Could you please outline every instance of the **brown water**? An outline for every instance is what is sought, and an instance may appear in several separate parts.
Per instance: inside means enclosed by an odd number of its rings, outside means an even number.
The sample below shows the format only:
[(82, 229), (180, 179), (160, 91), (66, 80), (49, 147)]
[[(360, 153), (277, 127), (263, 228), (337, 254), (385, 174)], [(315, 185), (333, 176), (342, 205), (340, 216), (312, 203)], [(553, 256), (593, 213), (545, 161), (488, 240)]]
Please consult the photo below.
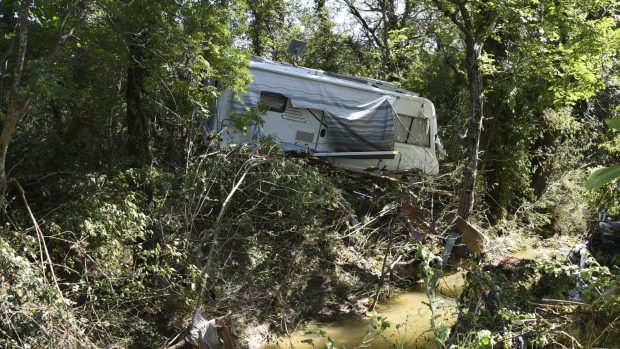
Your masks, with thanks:
[[(389, 348), (394, 344), (401, 344), (406, 348), (436, 348), (431, 342), (433, 336), (430, 328), (431, 312), (427, 304), (429, 300), (419, 284), (409, 291), (395, 296), (378, 304), (376, 311), (390, 322), (390, 327), (383, 333), (383, 337), (378, 338), (368, 333), (370, 318), (341, 320), (336, 322), (324, 324), (314, 324), (300, 331), (292, 332), (289, 337), (284, 336), (277, 339), (275, 343), (267, 344), (261, 349), (291, 348), (298, 349), (312, 349), (313, 345), (301, 342), (311, 338), (316, 348), (322, 348), (328, 338), (316, 335), (316, 330), (320, 328), (326, 332), (328, 336), (335, 339), (334, 347), (358, 348), (374, 348), (378, 349)], [(435, 321), (438, 323), (442, 322), (448, 326), (452, 325), (456, 317), (456, 300), (448, 297), (436, 297), (440, 302), (440, 318)], [(450, 276), (448, 280), (440, 280), (440, 292), (443, 284), (449, 294), (458, 290), (450, 282), (459, 282), (462, 276)]]
[[(260, 349), (305, 349), (322, 348), (327, 340), (327, 336), (335, 339), (334, 347), (381, 349), (390, 348), (393, 344), (400, 345), (405, 348), (437, 348), (432, 341), (434, 337), (430, 329), (431, 312), (427, 304), (429, 300), (423, 290), (423, 285), (418, 284), (409, 291), (392, 297), (378, 304), (376, 311), (390, 322), (390, 326), (383, 334), (383, 338), (378, 338), (367, 333), (370, 318), (354, 319), (344, 319), (332, 323), (316, 324), (310, 325), (304, 329), (279, 338), (273, 343), (264, 346)], [(444, 296), (438, 297), (443, 303), (437, 323), (442, 321), (447, 326), (452, 325), (456, 318), (456, 297), (459, 296), (465, 282), (465, 272), (458, 272), (439, 279), (437, 291)], [(537, 248), (511, 253), (513, 257), (529, 259), (539, 259), (546, 255), (554, 255), (559, 254), (556, 249), (546, 248)], [(319, 328), (327, 333), (326, 338), (315, 334)], [(310, 344), (301, 342), (311, 338), (315, 347)]]

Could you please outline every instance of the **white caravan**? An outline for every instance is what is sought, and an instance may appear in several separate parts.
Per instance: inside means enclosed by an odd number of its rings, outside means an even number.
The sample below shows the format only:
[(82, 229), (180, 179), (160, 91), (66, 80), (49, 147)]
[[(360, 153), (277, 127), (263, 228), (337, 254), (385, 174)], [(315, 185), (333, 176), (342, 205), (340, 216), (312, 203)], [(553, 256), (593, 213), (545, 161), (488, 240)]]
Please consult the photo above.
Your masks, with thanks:
[[(211, 130), (219, 133), (220, 147), (248, 142), (270, 134), (281, 142), (285, 151), (305, 152), (313, 156), (322, 158), (335, 165), (355, 170), (374, 170), (386, 172), (402, 172), (416, 169), (431, 174), (437, 174), (439, 169), (436, 153), (440, 151), (435, 110), (432, 103), (416, 94), (399, 88), (393, 84), (372, 79), (345, 76), (254, 57), (249, 64), (253, 79), (246, 95), (235, 98), (230, 91), (223, 93), (216, 106), (216, 116), (210, 126)], [(265, 123), (253, 125), (244, 133), (234, 127), (234, 117), (260, 104), (268, 110), (262, 117)]]

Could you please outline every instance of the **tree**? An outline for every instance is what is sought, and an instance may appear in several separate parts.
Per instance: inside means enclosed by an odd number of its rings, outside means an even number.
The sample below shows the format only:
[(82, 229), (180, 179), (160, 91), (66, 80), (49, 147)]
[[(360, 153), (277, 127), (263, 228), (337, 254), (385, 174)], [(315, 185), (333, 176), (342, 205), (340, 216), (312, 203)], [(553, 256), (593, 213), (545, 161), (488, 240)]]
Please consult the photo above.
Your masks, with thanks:
[[(15, 21), (2, 21), (1, 25), (10, 29), (9, 36), (0, 38), (0, 46), (9, 70), (2, 70), (2, 86), (12, 85), (4, 94), (0, 119), (4, 124), (0, 141), (0, 188), (5, 191), (9, 161), (19, 165), (17, 171), (45, 171), (44, 164), (56, 171), (56, 161), (65, 166), (64, 171), (92, 169), (130, 163), (133, 167), (148, 164), (166, 151), (170, 159), (179, 159), (187, 137), (194, 137), (200, 130), (198, 126), (209, 117), (211, 103), (217, 98), (219, 91), (229, 88), (240, 92), (249, 79), (246, 51), (235, 47), (235, 43), (241, 32), (242, 6), (235, 2), (204, 3), (169, 1), (156, 2), (144, 1), (103, 1), (92, 3), (82, 0), (68, 0), (63, 2), (3, 2), (7, 13), (17, 13)], [(16, 135), (20, 137), (17, 147), (35, 147), (40, 150), (27, 157), (9, 152), (9, 143)], [(48, 113), (52, 114), (55, 129), (53, 135), (46, 133)]]
[(458, 27), (461, 33), (465, 48), (465, 65), (467, 73), (470, 114), (465, 137), (465, 170), (460, 190), (458, 214), (464, 219), (468, 218), (473, 211), (475, 190), (479, 159), (478, 157), (480, 140), (483, 122), (483, 97), (484, 91), (480, 61), (485, 41), (494, 31), (497, 24), (498, 16), (496, 5), (491, 2), (471, 2), (455, 0), (432, 0), (438, 9)]
[(392, 41), (391, 36), (395, 33), (402, 31), (414, 24), (416, 20), (420, 20), (416, 16), (421, 13), (418, 9), (415, 2), (410, 0), (376, 0), (360, 3), (354, 0), (346, 0), (345, 3), (350, 13), (357, 21), (368, 44), (372, 47), (379, 50), (381, 59), (381, 78), (388, 80), (397, 80), (399, 67), (393, 56), (393, 51), (407, 46), (410, 42), (402, 41)]
[[(532, 107), (534, 117), (531, 121), (540, 129), (534, 140), (532, 165), (533, 175), (530, 184), (537, 198), (545, 192), (548, 182), (558, 161), (553, 155), (558, 147), (566, 141), (575, 138), (577, 130), (587, 121), (575, 106), (586, 102), (605, 87), (611, 67), (620, 47), (620, 32), (616, 28), (614, 13), (618, 8), (618, 1), (559, 1), (551, 3), (528, 2), (522, 9), (520, 14), (513, 13), (512, 30), (519, 45), (510, 51), (509, 60), (521, 63), (509, 70), (518, 86), (515, 92), (527, 94), (535, 98), (535, 103)], [(580, 151), (575, 154), (583, 154), (592, 135), (585, 131)]]
[(278, 60), (277, 56), (273, 57), (278, 41), (286, 30), (286, 17), (289, 4), (284, 1), (279, 0), (275, 1), (261, 0), (248, 0), (250, 19), (249, 27), (248, 29), (251, 42), (252, 51), (254, 55), (259, 56), (271, 55), (273, 59)]
[(300, 21), (304, 27), (303, 38), (307, 43), (307, 47), (301, 59), (300, 65), (330, 72), (361, 76), (368, 76), (374, 74), (373, 69), (376, 66), (373, 62), (372, 52), (369, 51), (366, 45), (357, 41), (348, 33), (337, 27), (332, 14), (328, 8), (322, 7), (323, 8), (311, 11), (307, 11), (300, 17)]
[(491, 221), (503, 218), (505, 213), (522, 205), (523, 200), (536, 200), (546, 192), (549, 183), (567, 171), (583, 166), (596, 151), (594, 147), (601, 123), (595, 119), (608, 118), (609, 114), (589, 115), (589, 105), (596, 104), (591, 98), (613, 79), (610, 73), (619, 43), (617, 30), (613, 30), (613, 3), (597, 1), (580, 2), (568, 1), (543, 2), (527, 1), (518, 7), (502, 8), (496, 32), (486, 41), (484, 58), (486, 113), (493, 117), (484, 128), (481, 140), (482, 163), (481, 169), (487, 185), (484, 196), (491, 210)]
[[(586, 189), (593, 190), (613, 181), (618, 178), (620, 178), (620, 164), (616, 164), (611, 166), (602, 168), (597, 170), (590, 175), (586, 183)], [(620, 118), (611, 118), (606, 121), (609, 127), (617, 131), (620, 131)]]
[[(40, 97), (35, 90), (29, 87), (23, 88), (24, 72), (28, 50), (30, 21), (32, 1), (27, 0), (13, 2), (9, 1), (3, 2), (3, 11), (7, 16), (12, 13), (17, 13), (17, 21), (12, 22), (7, 18), (5, 23), (12, 35), (9, 40), (14, 40), (14, 42), (4, 43), (4, 66), (8, 66), (11, 73), (5, 76), (0, 72), (0, 78), (10, 80), (9, 94), (6, 109), (2, 108), (4, 116), (2, 131), (0, 135), (0, 197), (4, 197), (7, 186), (7, 177), (6, 162), (8, 149), (19, 121), (25, 116)], [(73, 2), (56, 4), (57, 6), (50, 6), (46, 3), (39, 8), (46, 15), (54, 19), (59, 28), (50, 27), (46, 29), (59, 34), (53, 46), (46, 48), (49, 53), (33, 58), (42, 60), (47, 64), (53, 62), (61, 46), (72, 36), (75, 29), (85, 15), (88, 9), (88, 4), (78, 0)], [(68, 8), (61, 19), (57, 14), (52, 11), (58, 7)], [(15, 11), (12, 7), (19, 4), (19, 10)]]
[[(485, 161), (484, 168), (493, 189), (492, 195), (502, 195), (501, 185), (511, 189), (506, 194), (507, 201), (529, 191), (528, 180), (538, 195), (543, 192), (552, 167), (547, 162), (555, 144), (562, 141), (570, 128), (561, 120), (574, 120), (565, 113), (578, 102), (587, 100), (604, 87), (603, 79), (618, 46), (618, 31), (613, 29), (613, 10), (618, 4), (599, 1), (513, 2), (433, 0), (435, 7), (458, 28), (461, 38), (469, 99), (467, 130), (465, 138), (465, 170), (461, 186), (459, 214), (467, 218), (472, 212), (477, 177), (480, 165), (480, 140), (484, 138)], [(490, 114), (494, 120), (483, 134), (484, 113)], [(490, 105), (483, 105), (486, 98), (492, 98)], [(529, 163), (535, 165), (531, 176)]]

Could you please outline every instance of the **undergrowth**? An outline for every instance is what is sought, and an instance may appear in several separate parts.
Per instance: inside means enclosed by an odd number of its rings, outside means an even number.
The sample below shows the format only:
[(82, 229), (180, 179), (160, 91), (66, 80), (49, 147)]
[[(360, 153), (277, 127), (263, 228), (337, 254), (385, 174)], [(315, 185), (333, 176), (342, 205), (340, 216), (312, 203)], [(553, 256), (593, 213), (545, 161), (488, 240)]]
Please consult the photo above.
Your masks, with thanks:
[[(444, 213), (434, 219), (439, 229), (449, 217), (445, 212), (454, 208), (451, 194), (433, 194), (437, 187), (424, 176), (397, 180), (347, 172), (305, 159), (285, 158), (276, 146), (265, 143), (259, 157), (248, 147), (211, 151), (190, 157), (185, 167), (170, 171), (154, 168), (63, 175), (57, 178), (25, 183), (27, 201), (40, 228), (42, 240), (36, 231), (16, 188), (10, 188), (0, 239), (0, 264), (2, 268), (0, 302), (0, 347), (161, 347), (187, 328), (195, 308), (201, 308), (207, 317), (229, 315), (235, 323), (267, 323), (276, 331), (289, 332), (310, 318), (328, 318), (344, 313), (358, 313), (357, 301), (378, 292), (385, 294), (395, 284), (408, 282), (416, 273), (411, 238), (398, 209), (406, 202), (418, 207), (423, 217), (432, 217), (431, 208)], [(375, 290), (385, 260), (396, 266), (383, 289)], [(412, 222), (420, 231), (429, 232), (430, 219)], [(392, 243), (386, 238), (388, 229), (394, 235)], [(440, 235), (429, 238), (439, 244)]]
[(452, 331), (449, 343), (450, 347), (463, 348), (498, 348), (551, 347), (573, 348), (610, 347), (616, 345), (620, 313), (620, 278), (617, 272), (600, 265), (592, 258), (588, 258), (586, 267), (581, 268), (568, 260), (547, 259), (542, 261), (524, 260), (513, 266), (498, 265), (475, 269), (469, 272), (466, 286), (461, 296), (459, 317)]
[[(291, 332), (310, 320), (324, 320), (347, 314), (362, 314), (367, 310), (359, 304), (365, 298), (382, 298), (424, 276), (425, 265), (417, 254), (416, 234), (424, 236), (428, 255), (439, 252), (455, 213), (458, 170), (434, 178), (413, 174), (399, 179), (345, 171), (311, 159), (285, 157), (277, 145), (265, 141), (258, 156), (254, 148), (242, 147), (219, 150), (205, 149), (188, 157), (185, 165), (165, 170), (161, 167), (82, 173), (70, 173), (22, 183), (28, 200), (24, 203), (16, 186), (9, 188), (0, 236), (0, 347), (115, 347), (148, 348), (165, 346), (186, 329), (196, 308), (200, 308), (208, 318), (225, 315), (245, 327), (263, 323), (275, 332)], [(577, 275), (575, 270), (560, 264), (522, 265), (510, 275), (474, 268), (463, 298), (464, 312), (454, 338), (466, 348), (522, 338), (526, 343), (568, 343), (571, 337), (552, 334), (601, 329), (601, 336), (587, 343), (601, 345), (608, 342), (615, 327), (603, 331), (603, 323), (618, 315), (617, 298), (601, 298), (616, 275), (592, 263), (588, 275)], [(535, 203), (521, 210), (513, 221), (503, 224), (505, 231), (491, 231), (491, 236), (507, 237), (526, 225), (536, 228), (521, 236), (532, 236), (550, 227), (554, 216), (563, 221), (573, 211), (576, 221), (588, 213), (571, 201), (584, 193), (576, 190), (562, 198), (560, 193), (574, 187), (578, 173)], [(590, 305), (549, 317), (549, 309), (532, 304), (543, 302), (544, 289), (561, 281), (573, 286), (579, 277), (584, 282), (583, 301)], [(435, 329), (444, 339), (448, 328), (437, 325)], [(562, 316), (577, 316), (573, 322), (561, 322)]]

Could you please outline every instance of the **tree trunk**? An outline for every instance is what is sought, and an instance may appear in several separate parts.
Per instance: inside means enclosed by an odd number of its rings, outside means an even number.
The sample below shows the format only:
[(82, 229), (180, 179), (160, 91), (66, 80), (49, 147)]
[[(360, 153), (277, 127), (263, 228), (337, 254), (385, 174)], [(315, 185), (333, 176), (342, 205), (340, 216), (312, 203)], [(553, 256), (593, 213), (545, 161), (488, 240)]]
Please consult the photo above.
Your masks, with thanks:
[[(0, 59), (0, 111), (5, 110), (4, 99), (4, 87), (5, 79), (4, 77), (5, 71), (8, 67), (8, 62), (15, 45), (15, 40), (10, 40), (0, 47), (0, 53), (2, 56)], [(12, 1), (0, 1), (0, 13), (4, 14), (0, 21), (0, 30), (4, 30), (7, 34), (14, 33), (16, 28), (15, 17), (15, 8), (16, 4)], [(2, 128), (0, 123), (0, 129)]]
[(384, 80), (389, 80), (389, 75), (390, 71), (389, 64), (390, 57), (389, 40), (389, 30), (387, 12), (387, 7), (386, 0), (381, 0), (381, 8), (383, 25), (382, 38), (383, 42), (383, 46), (381, 52), (382, 60), (382, 64), (381, 68)]
[(129, 155), (133, 160), (135, 166), (140, 166), (150, 162), (150, 151), (149, 142), (150, 128), (149, 121), (144, 111), (142, 103), (142, 95), (144, 88), (144, 84), (145, 70), (142, 66), (142, 48), (135, 44), (130, 46), (130, 52), (129, 65), (127, 71), (126, 104), (127, 103), (126, 117), (128, 137), (127, 150)]
[(253, 20), (251, 26), (251, 37), (253, 52), (254, 55), (258, 56), (262, 56), (264, 50), (261, 38), (262, 34), (260, 28), (261, 27), (262, 17), (260, 12), (257, 8), (258, 4), (254, 1), (250, 0), (249, 3)]
[(549, 158), (549, 153), (555, 141), (555, 137), (551, 132), (548, 127), (544, 127), (543, 137), (536, 140), (532, 150), (535, 153), (541, 152), (534, 159), (535, 172), (534, 173), (531, 180), (531, 185), (537, 198), (540, 198), (546, 189), (550, 173), (549, 164), (547, 163)]
[(12, 79), (11, 88), (9, 94), (9, 100), (5, 120), (0, 137), (0, 198), (4, 197), (7, 186), (6, 159), (9, 144), (16, 127), (19, 118), (21, 113), (28, 105), (30, 101), (26, 101), (22, 108), (18, 109), (17, 105), (17, 101), (19, 93), (19, 87), (23, 70), (28, 39), (28, 22), (30, 1), (22, 1), (20, 8), (19, 21), (19, 32), (18, 47)]
[(60, 109), (55, 99), (53, 98), (52, 98), (49, 103), (50, 109), (51, 109), (54, 122), (54, 128), (55, 128), (58, 135), (60, 136), (62, 135), (63, 127), (62, 114)]
[(479, 145), (480, 138), (483, 120), (483, 95), (482, 78), (480, 70), (479, 62), (482, 46), (471, 37), (466, 39), (466, 61), (468, 81), (468, 86), (470, 97), (470, 118), (468, 122), (467, 131), (465, 138), (466, 151), (465, 158), (465, 169), (460, 191), (458, 213), (463, 219), (467, 219), (473, 211), (475, 188), (477, 174)]
[(315, 7), (315, 12), (318, 14), (322, 11), (325, 5), (326, 0), (316, 0), (314, 1)]

